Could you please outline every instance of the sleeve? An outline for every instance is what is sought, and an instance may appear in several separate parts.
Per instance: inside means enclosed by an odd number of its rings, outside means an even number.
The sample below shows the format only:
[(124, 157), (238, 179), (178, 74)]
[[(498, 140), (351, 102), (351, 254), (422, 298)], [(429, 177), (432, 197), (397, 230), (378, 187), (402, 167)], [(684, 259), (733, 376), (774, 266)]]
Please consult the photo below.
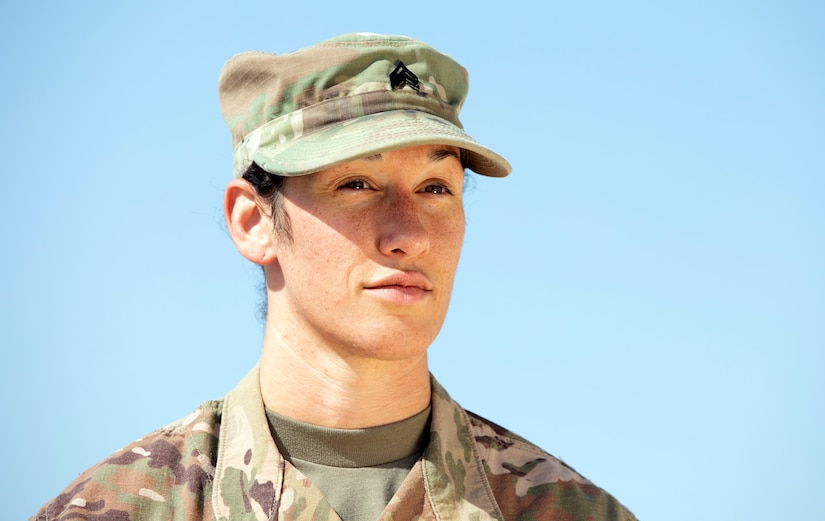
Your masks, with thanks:
[(31, 520), (38, 521), (84, 520), (107, 521), (131, 521), (139, 519), (209, 519), (212, 476), (214, 472), (216, 439), (213, 433), (217, 430), (202, 409), (185, 419), (150, 434), (125, 447), (106, 459), (85, 471), (61, 493), (41, 508)]

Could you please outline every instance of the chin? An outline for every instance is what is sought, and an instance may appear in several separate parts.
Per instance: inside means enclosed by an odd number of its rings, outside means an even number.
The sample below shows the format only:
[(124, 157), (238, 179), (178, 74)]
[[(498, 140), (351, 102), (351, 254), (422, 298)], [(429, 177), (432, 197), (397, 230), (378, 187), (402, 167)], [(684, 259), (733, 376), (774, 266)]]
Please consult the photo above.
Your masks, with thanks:
[(398, 333), (380, 335), (378, 339), (374, 337), (367, 341), (355, 342), (350, 346), (350, 351), (354, 354), (368, 358), (390, 362), (409, 360), (418, 360), (424, 355), (434, 340), (436, 335), (409, 334), (409, 332), (396, 332)]

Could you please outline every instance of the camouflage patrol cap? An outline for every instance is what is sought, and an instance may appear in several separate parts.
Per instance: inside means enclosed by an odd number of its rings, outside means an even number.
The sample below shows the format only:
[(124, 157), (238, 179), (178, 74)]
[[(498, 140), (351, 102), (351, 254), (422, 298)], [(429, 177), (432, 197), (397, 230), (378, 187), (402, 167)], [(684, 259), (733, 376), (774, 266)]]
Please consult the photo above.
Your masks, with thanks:
[(245, 52), (228, 59), (220, 74), (219, 91), (221, 110), (232, 135), (234, 176), (240, 177), (253, 161), (265, 170), (278, 175), (291, 176), (305, 175), (343, 163), (393, 149), (428, 144), (454, 145), (469, 152), (469, 168), (478, 173), (498, 177), (507, 176), (512, 168), (505, 159), (476, 141), (464, 132), (458, 116), (468, 90), (467, 71), (452, 59), (422, 42), (406, 37), (359, 33), (340, 36), (303, 49), (282, 55), (260, 52)]

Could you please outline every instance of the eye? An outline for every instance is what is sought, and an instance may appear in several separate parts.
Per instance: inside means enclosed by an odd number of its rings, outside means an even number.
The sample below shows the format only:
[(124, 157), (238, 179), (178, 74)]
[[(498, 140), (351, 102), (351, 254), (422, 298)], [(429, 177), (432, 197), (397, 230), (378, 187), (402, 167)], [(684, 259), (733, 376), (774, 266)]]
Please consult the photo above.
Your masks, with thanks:
[(365, 180), (361, 179), (352, 179), (342, 183), (339, 187), (339, 189), (354, 190), (363, 190), (369, 188), (368, 184)]
[(434, 183), (428, 185), (424, 187), (422, 191), (428, 193), (437, 194), (435, 195), (444, 194), (449, 194), (452, 192), (445, 185), (438, 183)]

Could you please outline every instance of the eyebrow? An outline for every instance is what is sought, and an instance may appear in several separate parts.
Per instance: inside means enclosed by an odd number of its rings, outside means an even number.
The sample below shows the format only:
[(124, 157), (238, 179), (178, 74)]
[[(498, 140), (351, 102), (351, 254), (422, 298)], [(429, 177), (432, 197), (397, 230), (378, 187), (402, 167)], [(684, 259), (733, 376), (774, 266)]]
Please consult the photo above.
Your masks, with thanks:
[(449, 157), (453, 157), (458, 160), (461, 161), (460, 155), (453, 150), (444, 148), (445, 149), (438, 149), (431, 151), (429, 155), (429, 159), (434, 162), (439, 161)]

